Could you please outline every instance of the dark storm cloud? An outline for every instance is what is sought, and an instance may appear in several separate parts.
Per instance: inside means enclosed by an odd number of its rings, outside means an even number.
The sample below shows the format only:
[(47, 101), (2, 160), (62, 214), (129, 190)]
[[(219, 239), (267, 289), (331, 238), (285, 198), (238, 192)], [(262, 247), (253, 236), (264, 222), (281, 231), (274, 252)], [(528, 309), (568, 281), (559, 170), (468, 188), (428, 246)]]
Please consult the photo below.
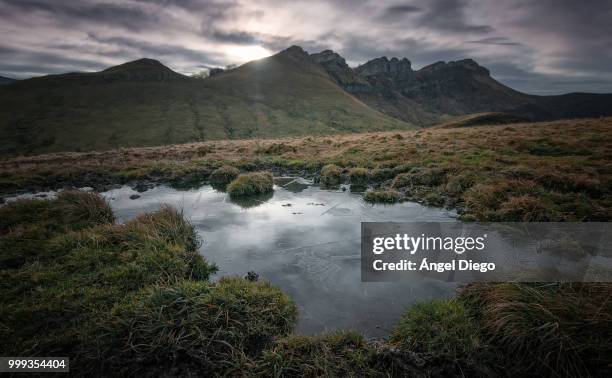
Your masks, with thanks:
[(493, 75), (505, 84), (533, 93), (558, 93), (566, 91), (612, 92), (612, 1), (606, 0), (388, 0), (298, 0), (289, 2), (277, 0), (64, 0), (0, 0), (0, 74), (19, 77), (76, 70), (95, 70), (144, 56), (159, 59), (174, 69), (184, 73), (196, 72), (202, 68), (243, 62), (270, 54), (297, 44), (310, 52), (332, 49), (343, 55), (350, 64), (356, 65), (378, 56), (407, 57), (417, 69), (434, 62), (472, 58), (490, 69)]
[(468, 41), (468, 43), (477, 44), (493, 45), (506, 46), (521, 46), (521, 44), (516, 42), (512, 42), (507, 39), (509, 38), (501, 37), (487, 37), (489, 38), (477, 39), (479, 40)]
[(427, 6), (419, 18), (419, 25), (422, 27), (457, 33), (487, 33), (493, 31), (493, 27), (489, 25), (471, 23), (468, 20), (467, 8), (468, 0), (431, 0), (426, 2)]
[(0, 72), (5, 73), (17, 73), (23, 72), (37, 75), (63, 73), (69, 71), (73, 71), (75, 67), (80, 67), (80, 70), (97, 70), (105, 67), (97, 60), (81, 59), (63, 55), (42, 52), (34, 50), (0, 47)]
[(384, 9), (379, 18), (382, 21), (391, 22), (404, 20), (407, 15), (411, 15), (420, 12), (421, 8), (413, 5), (405, 4), (399, 5), (392, 5)]
[(52, 16), (56, 21), (60, 21), (67, 26), (73, 26), (77, 23), (81, 24), (86, 23), (90, 23), (120, 26), (132, 31), (137, 31), (142, 30), (144, 24), (150, 24), (159, 21), (155, 14), (149, 14), (145, 12), (140, 8), (128, 5), (118, 5), (107, 3), (97, 3), (89, 4), (77, 1), (71, 2), (65, 2), (50, 0), (2, 0), (0, 1), (18, 12), (45, 12)]
[(195, 50), (185, 48), (173, 44), (159, 43), (152, 43), (140, 41), (123, 37), (102, 37), (98, 36), (94, 33), (88, 33), (90, 39), (99, 43), (105, 44), (119, 48), (123, 51), (131, 55), (131, 59), (136, 59), (141, 57), (158, 58), (177, 57), (186, 58), (193, 61), (203, 61), (218, 65), (223, 64), (223, 57), (218, 54), (210, 54)]
[(422, 9), (416, 6), (410, 5), (405, 4), (407, 5), (397, 5), (391, 6), (385, 9), (385, 13), (390, 15), (391, 14), (401, 14), (418, 12)]

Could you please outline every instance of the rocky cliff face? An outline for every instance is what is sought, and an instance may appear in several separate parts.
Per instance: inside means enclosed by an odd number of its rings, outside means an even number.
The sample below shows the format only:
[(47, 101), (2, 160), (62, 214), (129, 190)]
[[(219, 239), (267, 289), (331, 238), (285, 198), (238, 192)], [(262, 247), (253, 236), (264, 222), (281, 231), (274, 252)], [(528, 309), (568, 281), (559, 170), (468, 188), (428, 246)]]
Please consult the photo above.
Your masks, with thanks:
[(372, 91), (372, 88), (366, 79), (357, 74), (354, 70), (349, 67), (344, 58), (331, 50), (326, 50), (321, 52), (310, 55), (311, 59), (325, 68), (325, 69), (336, 82), (345, 89), (352, 93), (367, 92)]
[(438, 122), (441, 116), (466, 114), (489, 111), (508, 111), (519, 108), (530, 108), (533, 102), (530, 96), (515, 91), (494, 80), (487, 69), (471, 59), (449, 62), (436, 62), (417, 71), (412, 69), (411, 62), (406, 58), (394, 58), (381, 57), (373, 59), (353, 69), (349, 68), (342, 56), (328, 50), (321, 53), (312, 55), (313, 59), (323, 66), (328, 72), (345, 89), (380, 111), (400, 119), (417, 124), (426, 125)]
[(329, 75), (343, 88), (370, 106), (387, 115), (418, 125), (426, 125), (433, 124), (438, 120), (438, 116), (427, 111), (420, 105), (402, 95), (401, 90), (414, 82), (415, 74), (408, 59), (404, 58), (400, 59), (383, 57), (374, 59), (354, 69), (350, 68), (343, 57), (329, 49), (320, 53), (310, 55), (313, 60), (325, 68)]
[(366, 77), (375, 76), (386, 76), (398, 79), (405, 79), (414, 77), (414, 73), (411, 67), (411, 62), (405, 58), (399, 59), (394, 57), (390, 60), (386, 57), (381, 57), (369, 61), (359, 67), (355, 68), (355, 72), (359, 75)]
[(423, 68), (415, 72), (415, 81), (409, 86), (403, 88), (402, 94), (426, 106), (433, 111), (446, 114), (456, 115), (492, 111), (511, 111), (517, 108), (529, 105), (532, 101), (530, 96), (516, 91), (498, 82), (490, 76), (490, 72), (472, 59), (450, 62), (438, 62)]
[(349, 67), (344, 58), (330, 49), (310, 56), (313, 62), (317, 63), (344, 89), (371, 107), (390, 116), (418, 125), (425, 126), (437, 123), (447, 115), (461, 115), (486, 112), (501, 112), (531, 120), (547, 120), (563, 118), (612, 115), (612, 95), (571, 94), (559, 96), (534, 96), (516, 91), (495, 80), (491, 75), (489, 70), (471, 59), (434, 63), (416, 71), (412, 69), (411, 62), (405, 58), (394, 58), (381, 57), (373, 59), (355, 68)]

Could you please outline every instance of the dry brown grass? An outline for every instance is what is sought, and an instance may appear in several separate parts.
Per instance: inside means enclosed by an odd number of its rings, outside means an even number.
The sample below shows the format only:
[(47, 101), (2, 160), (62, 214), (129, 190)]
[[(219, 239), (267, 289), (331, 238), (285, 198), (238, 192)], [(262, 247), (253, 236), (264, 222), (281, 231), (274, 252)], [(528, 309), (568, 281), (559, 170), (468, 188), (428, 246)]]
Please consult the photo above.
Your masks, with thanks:
[(518, 372), (549, 376), (588, 376), (610, 368), (612, 352), (612, 292), (610, 283), (576, 283), (532, 284), (504, 283), (486, 284), (481, 283), (470, 285), (464, 289), (460, 296), (461, 300), (468, 304), (471, 312), (477, 319), (482, 337), (493, 346), (499, 348), (501, 353), (513, 362), (510, 366)]
[[(0, 192), (13, 192), (17, 190), (58, 186), (76, 181), (83, 184), (104, 177), (114, 180), (135, 180), (161, 176), (171, 180), (194, 172), (206, 174), (223, 165), (230, 165), (248, 171), (267, 169), (291, 171), (295, 173), (318, 172), (324, 165), (333, 164), (345, 169), (360, 167), (371, 170), (370, 180), (387, 188), (394, 176), (415, 169), (411, 174), (412, 183), (426, 188), (410, 195), (424, 198), (434, 193), (446, 198), (449, 205), (465, 206), (465, 213), (477, 219), (497, 219), (502, 216), (501, 206), (512, 198), (528, 195), (540, 200), (549, 210), (553, 220), (608, 220), (612, 218), (612, 131), (612, 117), (539, 123), (526, 123), (509, 126), (484, 126), (455, 129), (429, 129), (414, 131), (351, 134), (328, 137), (313, 137), (258, 140), (228, 140), (144, 148), (120, 149), (106, 152), (64, 153), (0, 160)], [(476, 198), (490, 201), (485, 210), (482, 203), (471, 206)], [(518, 182), (527, 182), (534, 187), (526, 191), (523, 185), (513, 186)], [(435, 181), (426, 176), (426, 172), (439, 172)]]

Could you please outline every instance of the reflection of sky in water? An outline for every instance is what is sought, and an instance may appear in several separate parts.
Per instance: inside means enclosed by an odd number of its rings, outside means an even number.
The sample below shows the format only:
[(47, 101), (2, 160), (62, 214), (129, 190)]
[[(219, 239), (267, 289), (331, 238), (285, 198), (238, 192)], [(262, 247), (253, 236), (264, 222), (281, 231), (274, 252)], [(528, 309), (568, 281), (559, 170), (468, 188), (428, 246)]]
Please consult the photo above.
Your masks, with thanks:
[(405, 203), (392, 206), (373, 206), (363, 202), (361, 195), (338, 191), (325, 191), (315, 187), (309, 187), (297, 193), (276, 186), (273, 197), (266, 200), (258, 206), (245, 208), (231, 202), (227, 195), (206, 186), (196, 190), (180, 191), (165, 187), (158, 187), (143, 193), (138, 193), (141, 197), (133, 201), (128, 198), (136, 192), (126, 187), (103, 193), (110, 201), (120, 222), (143, 212), (155, 211), (163, 202), (180, 208), (196, 227), (203, 240), (201, 252), (207, 259), (218, 264), (220, 269), (217, 277), (224, 275), (244, 275), (251, 270), (260, 274), (261, 279), (268, 280), (288, 293), (300, 308), (299, 332), (313, 333), (337, 329), (358, 329), (371, 336), (386, 335), (406, 307), (416, 302), (453, 295), (455, 284), (424, 280), (418, 283), (361, 283), (360, 278), (360, 221), (452, 221), (452, 214), (442, 209), (430, 208), (413, 203)]

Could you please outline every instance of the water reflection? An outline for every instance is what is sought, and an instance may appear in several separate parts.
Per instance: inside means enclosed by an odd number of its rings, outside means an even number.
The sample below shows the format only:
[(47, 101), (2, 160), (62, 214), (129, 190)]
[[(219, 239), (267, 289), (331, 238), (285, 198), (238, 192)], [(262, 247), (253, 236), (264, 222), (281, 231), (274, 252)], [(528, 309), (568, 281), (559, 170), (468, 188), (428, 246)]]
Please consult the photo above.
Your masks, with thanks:
[(164, 202), (182, 209), (203, 238), (201, 253), (221, 268), (217, 277), (224, 275), (244, 275), (249, 271), (256, 271), (263, 280), (268, 280), (288, 293), (300, 308), (300, 317), (297, 331), (305, 333), (318, 333), (326, 330), (353, 329), (362, 331), (371, 336), (382, 336), (387, 334), (407, 306), (419, 301), (449, 296), (454, 293), (454, 284), (435, 281), (424, 281), (417, 283), (361, 283), (360, 278), (360, 221), (453, 221), (452, 214), (442, 209), (428, 208), (415, 203), (404, 203), (391, 206), (374, 206), (364, 203), (360, 195), (348, 192), (322, 190), (302, 180), (276, 181), (275, 191), (264, 198), (255, 198), (250, 203), (230, 201), (229, 196), (208, 186), (188, 191), (180, 191), (166, 187), (158, 187), (140, 194), (141, 198), (132, 201), (128, 198), (136, 192), (126, 187), (103, 193), (109, 199), (120, 221), (125, 221), (143, 212), (154, 211)]

